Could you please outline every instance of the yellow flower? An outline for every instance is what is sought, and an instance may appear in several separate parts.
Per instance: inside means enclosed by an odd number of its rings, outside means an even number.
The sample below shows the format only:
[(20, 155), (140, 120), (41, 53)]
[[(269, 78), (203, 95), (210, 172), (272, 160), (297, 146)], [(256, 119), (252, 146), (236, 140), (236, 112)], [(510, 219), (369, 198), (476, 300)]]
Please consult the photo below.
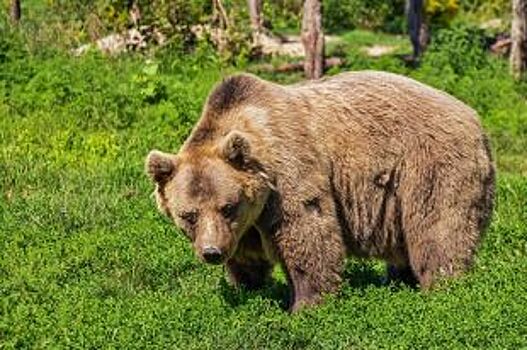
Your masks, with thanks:
[(456, 13), (459, 8), (459, 0), (427, 0), (425, 6), (425, 12), (426, 16), (430, 18), (434, 18), (447, 21), (451, 19)]

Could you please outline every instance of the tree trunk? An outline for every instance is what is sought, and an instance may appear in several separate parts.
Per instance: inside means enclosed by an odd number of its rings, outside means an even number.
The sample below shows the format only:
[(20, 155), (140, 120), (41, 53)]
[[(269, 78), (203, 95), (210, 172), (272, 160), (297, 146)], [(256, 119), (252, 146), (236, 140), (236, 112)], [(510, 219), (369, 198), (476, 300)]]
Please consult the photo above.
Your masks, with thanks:
[(222, 2), (222, 0), (213, 0), (213, 16), (214, 20), (218, 22), (221, 29), (228, 29), (230, 28), (230, 24), (228, 16)]
[(513, 15), (511, 33), (511, 37), (512, 43), (510, 59), (511, 71), (512, 75), (517, 79), (520, 79), (526, 71), (527, 61), (527, 0), (513, 0)]
[(14, 23), (18, 23), (20, 21), (21, 17), (21, 7), (20, 0), (12, 0), (10, 6), (10, 15), (11, 19)]
[(408, 28), (413, 49), (413, 59), (416, 60), (421, 55), (423, 47), (424, 42), (422, 42), (424, 38), (428, 34), (425, 34), (426, 30), (423, 26), (423, 0), (409, 0), (408, 3), (407, 14)]
[(133, 27), (138, 28), (140, 24), (141, 18), (141, 11), (139, 7), (139, 6), (135, 0), (128, 0), (127, 3), (127, 7), (130, 20)]
[(263, 30), (262, 4), (263, 0), (247, 0), (249, 11), (251, 24), (251, 28), (253, 32), (254, 33), (261, 33)]
[(320, 0), (305, 0), (302, 25), (302, 41), (305, 52), (305, 63), (304, 68), (306, 79), (318, 79), (323, 75), (324, 63), (324, 35), (322, 25), (322, 5)]
[(254, 48), (261, 48), (261, 37), (264, 32), (263, 23), (262, 9), (262, 5), (263, 0), (247, 0), (251, 24), (252, 39), (253, 43), (252, 44)]

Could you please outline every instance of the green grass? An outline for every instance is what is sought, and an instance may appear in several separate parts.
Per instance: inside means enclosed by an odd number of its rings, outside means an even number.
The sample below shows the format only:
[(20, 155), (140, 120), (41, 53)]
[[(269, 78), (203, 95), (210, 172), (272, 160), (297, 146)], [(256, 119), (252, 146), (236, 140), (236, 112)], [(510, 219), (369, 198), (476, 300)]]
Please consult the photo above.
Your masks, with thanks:
[[(260, 292), (234, 291), (224, 280), (222, 268), (200, 265), (182, 234), (157, 212), (151, 193), (153, 189), (143, 172), (144, 157), (151, 148), (176, 151), (197, 119), (209, 89), (221, 77), (234, 69), (219, 69), (214, 58), (195, 56), (178, 59), (165, 52), (147, 62), (139, 56), (110, 59), (95, 55), (74, 59), (61, 54), (7, 58), (0, 65), (0, 348), (146, 348), (216, 349), (423, 348), (471, 348), (518, 349), (527, 347), (527, 116), (525, 87), (509, 81), (505, 63), (490, 58), (478, 70), (455, 73), (446, 65), (434, 66), (442, 49), (432, 50), (420, 69), (411, 72), (396, 58), (369, 59), (356, 52), (350, 52), (347, 69), (380, 68), (406, 74), (453, 93), (479, 111), (492, 140), (499, 167), (498, 199), (494, 220), (483, 241), (473, 271), (458, 280), (449, 282), (428, 294), (401, 286), (382, 286), (383, 265), (379, 262), (350, 259), (346, 269), (346, 281), (340, 294), (328, 298), (322, 306), (292, 316), (283, 311), (288, 292), (281, 271), (276, 271), (275, 281)], [(345, 37), (370, 37), (367, 33), (351, 34)], [(267, 76), (284, 82), (285, 76)]]

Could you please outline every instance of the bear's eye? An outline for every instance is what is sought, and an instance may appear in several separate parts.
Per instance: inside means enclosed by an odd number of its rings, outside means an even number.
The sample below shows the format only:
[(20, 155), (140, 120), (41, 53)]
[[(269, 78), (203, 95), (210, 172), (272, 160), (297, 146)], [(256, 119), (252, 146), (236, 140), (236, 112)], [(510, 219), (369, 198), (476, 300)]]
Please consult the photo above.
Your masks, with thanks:
[(238, 206), (237, 205), (237, 204), (228, 203), (221, 208), (221, 212), (224, 218), (231, 219), (233, 219), (236, 214)]
[(184, 221), (190, 225), (192, 225), (196, 224), (198, 216), (198, 213), (195, 211), (190, 211), (188, 212), (181, 212), (179, 215), (180, 218)]

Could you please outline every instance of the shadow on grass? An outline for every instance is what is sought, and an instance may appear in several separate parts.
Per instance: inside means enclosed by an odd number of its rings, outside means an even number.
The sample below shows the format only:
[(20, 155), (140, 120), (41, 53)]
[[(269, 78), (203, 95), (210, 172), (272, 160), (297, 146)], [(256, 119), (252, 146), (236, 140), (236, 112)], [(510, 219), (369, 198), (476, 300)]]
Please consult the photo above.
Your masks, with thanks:
[[(229, 284), (225, 278), (221, 278), (219, 289), (225, 301), (232, 307), (238, 307), (244, 305), (250, 300), (256, 298), (268, 299), (276, 301), (282, 310), (287, 310), (290, 303), (290, 291), (289, 287), (286, 283), (272, 279), (264, 288), (257, 290), (238, 289)], [(396, 290), (407, 288), (412, 286), (399, 281), (388, 281), (385, 271), (380, 272), (371, 261), (354, 261), (349, 261), (343, 274), (343, 282), (353, 289), (364, 290), (370, 287), (385, 288), (390, 288)]]
[(394, 280), (390, 280), (385, 267), (380, 273), (379, 268), (376, 268), (373, 262), (365, 260), (367, 261), (351, 261), (348, 263), (343, 275), (344, 279), (351, 288), (362, 290), (372, 287), (379, 287), (390, 288), (394, 290), (406, 289), (408, 288), (417, 290), (419, 287), (416, 281), (408, 279), (404, 276), (398, 277)]
[(284, 283), (274, 280), (269, 281), (264, 288), (255, 290), (250, 290), (243, 288), (236, 288), (229, 284), (224, 277), (220, 282), (219, 289), (224, 299), (230, 306), (235, 307), (241, 306), (245, 304), (250, 300), (258, 297), (264, 299), (268, 299), (277, 301), (279, 306), (284, 310), (288, 309), (290, 300), (290, 294), (288, 285)]
[(371, 286), (378, 287), (387, 286), (387, 281), (386, 274), (378, 272), (371, 263), (366, 262), (358, 261), (353, 261), (348, 263), (345, 270), (343, 274), (343, 279), (351, 288), (360, 289), (365, 289)]

